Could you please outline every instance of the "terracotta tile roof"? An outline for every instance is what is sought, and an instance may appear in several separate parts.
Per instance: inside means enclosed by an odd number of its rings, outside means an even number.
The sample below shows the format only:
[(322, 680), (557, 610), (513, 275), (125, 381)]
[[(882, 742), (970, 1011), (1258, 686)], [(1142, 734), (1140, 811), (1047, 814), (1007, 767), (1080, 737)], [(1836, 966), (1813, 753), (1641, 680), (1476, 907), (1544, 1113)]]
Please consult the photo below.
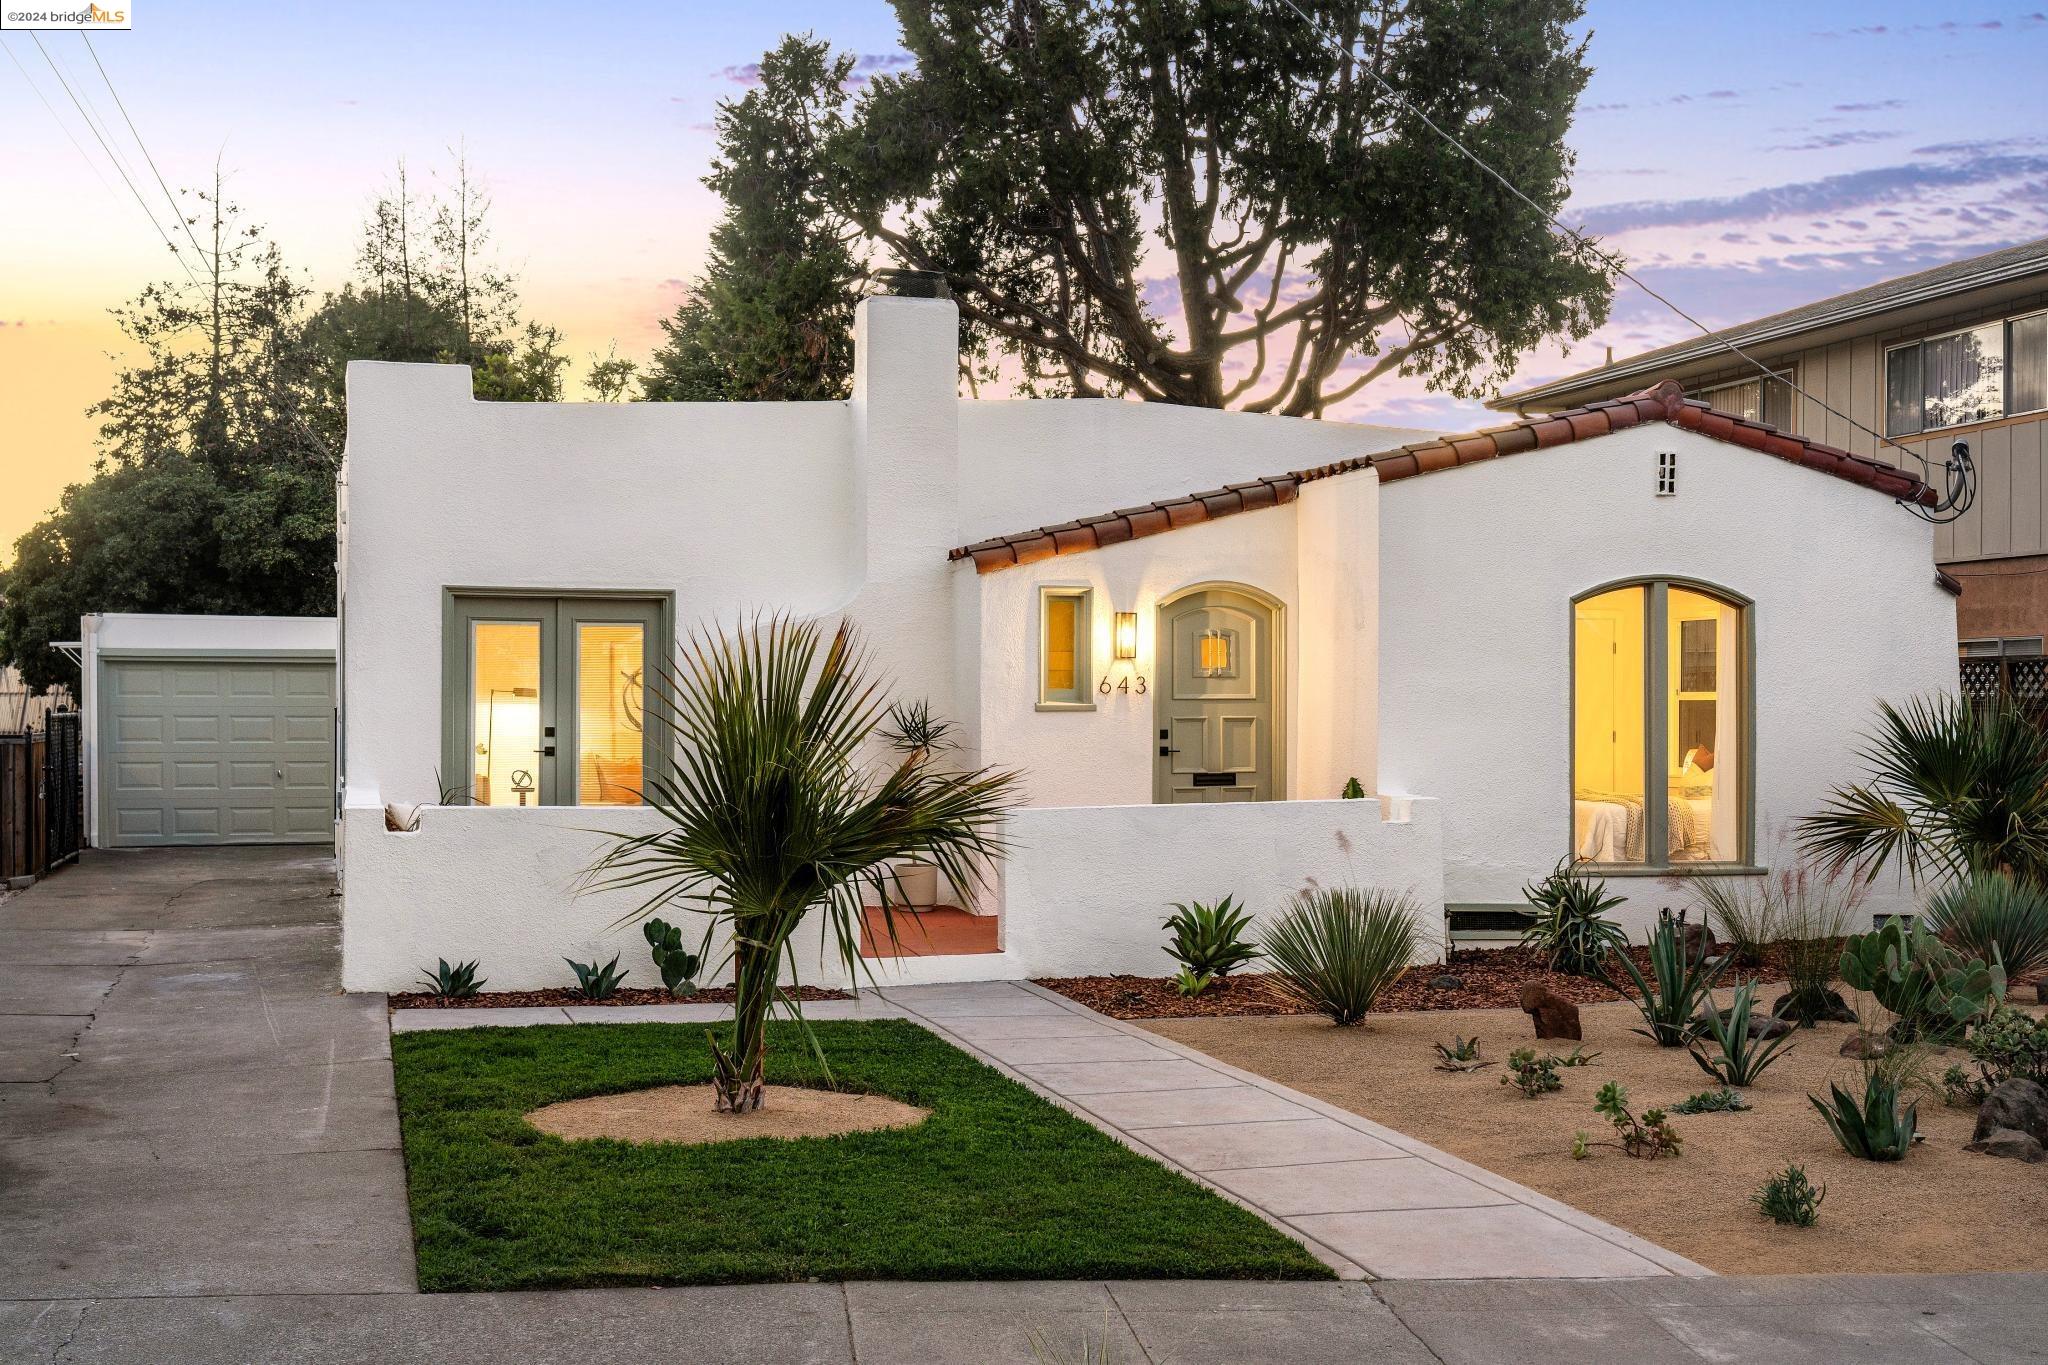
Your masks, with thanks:
[(1299, 476), (1288, 474), (1191, 494), (1097, 516), (993, 538), (950, 550), (949, 560), (972, 559), (980, 573), (1106, 546), (1246, 511), (1278, 506), (1295, 500)]
[(1709, 437), (1769, 454), (1873, 489), (1900, 500), (1932, 505), (1936, 493), (1918, 477), (1890, 464), (1801, 437), (1788, 435), (1766, 424), (1714, 412), (1703, 401), (1687, 399), (1677, 381), (1666, 380), (1641, 392), (1462, 436), (1449, 436), (1298, 474), (1302, 482), (1368, 464), (1376, 470), (1382, 483), (1535, 449), (1542, 449), (1607, 434), (1650, 421), (1664, 421)]
[(1666, 380), (1639, 393), (1473, 433), (1448, 435), (1394, 449), (1097, 516), (988, 539), (949, 551), (950, 560), (972, 559), (980, 573), (1094, 549), (1241, 512), (1285, 504), (1295, 499), (1301, 484), (1372, 468), (1382, 483), (1601, 436), (1658, 420), (1815, 469), (1903, 500), (1932, 505), (1937, 495), (1924, 481), (1895, 466), (1780, 431), (1767, 425), (1714, 412), (1702, 401), (1686, 399), (1678, 382)]

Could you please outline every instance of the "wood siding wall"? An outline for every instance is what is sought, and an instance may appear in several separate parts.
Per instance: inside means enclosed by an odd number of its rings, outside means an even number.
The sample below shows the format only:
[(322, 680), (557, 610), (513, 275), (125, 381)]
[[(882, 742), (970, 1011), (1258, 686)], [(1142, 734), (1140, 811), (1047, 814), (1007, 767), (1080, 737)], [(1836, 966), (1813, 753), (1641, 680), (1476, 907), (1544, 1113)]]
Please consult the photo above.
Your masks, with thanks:
[[(2048, 554), (2048, 481), (2042, 474), (2048, 458), (2048, 412), (2034, 414), (1899, 442), (1932, 464), (1929, 482), (1940, 483), (1939, 465), (1957, 437), (1969, 440), (1979, 476), (1979, 492), (1974, 506), (1958, 522), (1937, 529), (1936, 558), (1941, 563)], [(1885, 349), (1900, 342), (1944, 333), (1989, 320), (2017, 316), (2048, 306), (2048, 290), (2021, 300), (1956, 314), (1906, 330), (1889, 331), (1809, 349), (1760, 355), (1774, 369), (1794, 368), (1796, 382), (1817, 401), (1799, 399), (1795, 432), (1853, 452), (1924, 470), (1822, 407), (1823, 403), (1878, 431), (1882, 431)], [(1746, 377), (1747, 367), (1730, 367), (1727, 371), (1687, 383), (1689, 392)]]

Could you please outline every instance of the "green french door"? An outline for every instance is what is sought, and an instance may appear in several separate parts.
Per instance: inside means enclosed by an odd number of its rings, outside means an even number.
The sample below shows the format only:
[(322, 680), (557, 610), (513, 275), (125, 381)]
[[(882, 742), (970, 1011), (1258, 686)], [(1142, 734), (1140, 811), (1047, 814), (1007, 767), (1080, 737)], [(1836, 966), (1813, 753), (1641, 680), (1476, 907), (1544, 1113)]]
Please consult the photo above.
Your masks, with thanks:
[(456, 773), (470, 802), (492, 805), (641, 805), (643, 784), (659, 758), (655, 740), (644, 720), (645, 677), (663, 658), (664, 601), (631, 597), (463, 596), (452, 598), (444, 676), (444, 784)]

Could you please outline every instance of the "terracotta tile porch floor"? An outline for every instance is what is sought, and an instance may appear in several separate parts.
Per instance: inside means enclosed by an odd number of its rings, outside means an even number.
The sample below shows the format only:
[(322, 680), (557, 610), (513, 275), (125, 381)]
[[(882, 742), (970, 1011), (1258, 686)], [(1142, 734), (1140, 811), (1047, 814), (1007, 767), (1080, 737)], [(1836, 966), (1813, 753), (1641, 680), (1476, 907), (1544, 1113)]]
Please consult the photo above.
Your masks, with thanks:
[(901, 910), (894, 914), (895, 943), (891, 944), (888, 926), (880, 907), (869, 907), (863, 914), (861, 955), (873, 959), (998, 953), (998, 917), (974, 915), (957, 908), (941, 906), (916, 914)]

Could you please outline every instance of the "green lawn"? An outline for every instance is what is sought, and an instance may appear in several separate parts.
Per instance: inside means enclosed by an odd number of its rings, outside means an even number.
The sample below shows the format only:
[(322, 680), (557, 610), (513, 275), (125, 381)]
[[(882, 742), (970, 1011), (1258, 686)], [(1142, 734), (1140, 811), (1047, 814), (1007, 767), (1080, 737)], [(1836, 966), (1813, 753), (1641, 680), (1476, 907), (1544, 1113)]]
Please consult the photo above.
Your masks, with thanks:
[[(701, 1027), (643, 1023), (399, 1033), (392, 1046), (422, 1290), (463, 1291), (552, 1287), (860, 1279), (1159, 1278), (1163, 1277), (1328, 1278), (1324, 1265), (1253, 1215), (1133, 1152), (915, 1025), (900, 1020), (814, 1024), (841, 1087), (890, 1095), (934, 1111), (916, 1128), (791, 1141), (753, 1139), (703, 1146), (560, 1140), (531, 1128), (521, 1115), (550, 1102), (666, 1084), (708, 1082), (710, 1063)], [(820, 1075), (789, 1025), (771, 1034), (770, 1083), (815, 1083)]]

